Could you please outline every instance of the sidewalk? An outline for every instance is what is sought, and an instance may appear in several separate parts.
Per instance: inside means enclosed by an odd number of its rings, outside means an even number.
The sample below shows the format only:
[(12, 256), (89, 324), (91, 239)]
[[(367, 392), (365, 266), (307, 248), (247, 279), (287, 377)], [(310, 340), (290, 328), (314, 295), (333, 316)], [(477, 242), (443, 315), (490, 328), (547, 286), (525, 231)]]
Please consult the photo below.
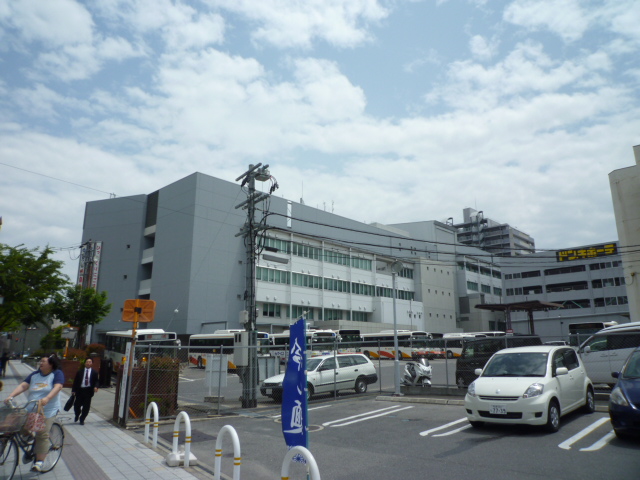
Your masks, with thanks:
[[(203, 480), (211, 477), (196, 472), (194, 468), (174, 467), (167, 466), (164, 455), (141, 443), (142, 438), (118, 427), (108, 421), (112, 417), (115, 388), (101, 390), (94, 396), (90, 413), (83, 426), (73, 422), (73, 409), (68, 412), (61, 411), (58, 418), (65, 430), (65, 444), (61, 460), (51, 472), (41, 474), (30, 471), (31, 463), (19, 465), (14, 478), (21, 479), (68, 480), (107, 480), (111, 479), (144, 480), (152, 478), (192, 480)], [(6, 375), (3, 379), (4, 388), (0, 395), (0, 400), (4, 400), (15, 387), (32, 371), (31, 367), (15, 360), (9, 362)], [(62, 407), (70, 395), (70, 389), (66, 388), (59, 394)], [(18, 403), (24, 403), (27, 397), (23, 394), (17, 397)]]

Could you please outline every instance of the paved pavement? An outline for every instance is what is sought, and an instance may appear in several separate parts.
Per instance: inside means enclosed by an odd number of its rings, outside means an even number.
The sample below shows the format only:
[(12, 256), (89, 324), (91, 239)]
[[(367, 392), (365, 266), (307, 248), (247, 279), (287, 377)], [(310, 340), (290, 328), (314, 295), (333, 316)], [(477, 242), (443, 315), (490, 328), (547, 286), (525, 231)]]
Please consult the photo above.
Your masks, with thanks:
[[(73, 409), (69, 412), (61, 411), (57, 418), (63, 425), (65, 433), (65, 443), (61, 460), (51, 472), (41, 474), (30, 471), (31, 463), (19, 466), (14, 478), (21, 479), (66, 480), (102, 480), (111, 479), (144, 480), (153, 478), (191, 480), (211, 479), (211, 475), (198, 471), (197, 467), (170, 467), (165, 463), (166, 452), (157, 451), (142, 443), (143, 438), (119, 427), (110, 422), (113, 410), (115, 388), (101, 389), (94, 397), (91, 411), (83, 426), (73, 422)], [(0, 394), (0, 400), (4, 400), (13, 390), (33, 369), (29, 366), (18, 361), (10, 361), (3, 381), (5, 386)], [(59, 394), (63, 406), (70, 394), (70, 389), (66, 388)], [(19, 404), (26, 402), (26, 397), (22, 395), (16, 398)]]

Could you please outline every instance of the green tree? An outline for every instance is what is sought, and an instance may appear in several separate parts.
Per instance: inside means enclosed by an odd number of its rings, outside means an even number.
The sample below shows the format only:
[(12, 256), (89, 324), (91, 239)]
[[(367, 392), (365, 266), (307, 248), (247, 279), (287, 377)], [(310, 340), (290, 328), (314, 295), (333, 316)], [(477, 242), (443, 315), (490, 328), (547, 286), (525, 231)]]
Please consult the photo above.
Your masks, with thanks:
[(24, 326), (33, 326), (40, 324), (47, 326), (51, 305), (50, 301), (60, 290), (69, 285), (69, 278), (61, 272), (62, 262), (51, 259), (53, 252), (48, 246), (41, 253), (37, 249), (28, 249), (21, 245), (13, 247), (0, 243), (0, 296), (4, 297), (3, 303), (0, 307), (0, 331), (9, 331), (16, 330)]
[(62, 350), (66, 344), (66, 340), (61, 337), (61, 334), (64, 327), (60, 326), (51, 330), (41, 339), (40, 344), (43, 351), (47, 354), (53, 351)]
[(87, 328), (102, 321), (106, 315), (110, 312), (112, 305), (107, 303), (107, 296), (106, 292), (97, 292), (92, 288), (83, 288), (79, 285), (66, 287), (63, 292), (56, 295), (54, 299), (51, 311), (60, 321), (78, 329), (78, 334), (76, 338), (80, 340), (80, 348), (84, 348), (84, 338)]

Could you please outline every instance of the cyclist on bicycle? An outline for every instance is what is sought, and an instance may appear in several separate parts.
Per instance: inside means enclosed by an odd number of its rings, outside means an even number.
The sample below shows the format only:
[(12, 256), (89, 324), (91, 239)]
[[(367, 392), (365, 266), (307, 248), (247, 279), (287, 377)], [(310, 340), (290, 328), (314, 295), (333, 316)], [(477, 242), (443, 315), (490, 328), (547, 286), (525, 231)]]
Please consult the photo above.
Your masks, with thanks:
[(28, 390), (28, 401), (38, 401), (42, 405), (44, 414), (46, 421), (46, 426), (44, 430), (35, 434), (35, 448), (36, 460), (32, 468), (33, 471), (41, 471), (42, 465), (49, 449), (49, 432), (58, 412), (60, 409), (59, 393), (62, 389), (64, 382), (64, 377), (63, 373), (60, 369), (60, 361), (54, 354), (49, 357), (42, 357), (39, 362), (39, 369), (28, 375), (24, 381), (18, 385), (5, 401), (5, 403), (9, 403), (14, 397)]

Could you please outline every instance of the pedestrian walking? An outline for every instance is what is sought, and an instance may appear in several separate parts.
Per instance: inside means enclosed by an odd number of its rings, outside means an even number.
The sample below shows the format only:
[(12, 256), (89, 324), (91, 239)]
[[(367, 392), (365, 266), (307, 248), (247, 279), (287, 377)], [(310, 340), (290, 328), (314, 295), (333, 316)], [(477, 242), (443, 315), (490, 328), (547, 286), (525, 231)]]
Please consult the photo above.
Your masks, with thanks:
[(84, 367), (77, 371), (72, 387), (72, 395), (75, 395), (74, 408), (75, 415), (74, 422), (80, 421), (80, 425), (84, 425), (84, 422), (89, 412), (92, 398), (98, 390), (98, 373), (92, 369), (92, 359), (86, 359)]

